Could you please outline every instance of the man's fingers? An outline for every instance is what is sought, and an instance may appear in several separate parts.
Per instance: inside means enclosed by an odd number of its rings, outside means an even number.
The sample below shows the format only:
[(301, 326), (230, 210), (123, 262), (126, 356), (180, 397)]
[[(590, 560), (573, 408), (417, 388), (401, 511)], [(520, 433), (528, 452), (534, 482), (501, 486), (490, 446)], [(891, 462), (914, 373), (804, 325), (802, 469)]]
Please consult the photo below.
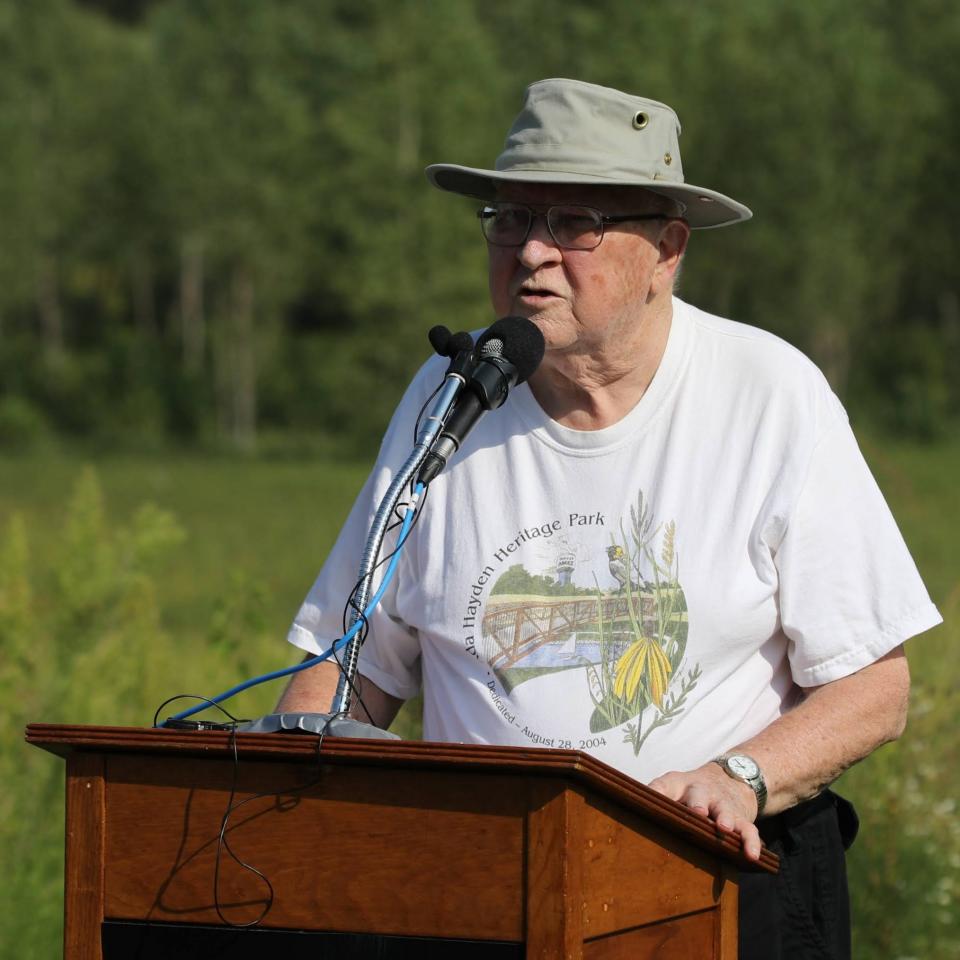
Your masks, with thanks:
[(745, 855), (751, 860), (755, 861), (759, 860), (762, 849), (762, 842), (756, 825), (748, 820), (741, 818), (737, 822), (734, 828), (736, 832), (740, 834)]
[(750, 859), (755, 861), (759, 859), (762, 851), (762, 843), (757, 826), (751, 820), (728, 809), (723, 808), (715, 814), (711, 812), (711, 817), (720, 829), (739, 835), (745, 855)]
[(691, 783), (685, 778), (669, 774), (650, 782), (649, 786), (671, 799), (679, 802), (693, 810), (705, 816), (709, 816), (710, 806), (710, 796), (707, 790), (701, 785), (697, 783)]
[(750, 822), (752, 818), (752, 811), (745, 799), (735, 793), (726, 792), (714, 795), (709, 811), (710, 816), (721, 826), (730, 830), (735, 829), (736, 822), (741, 818)]
[(670, 772), (651, 782), (649, 786), (658, 792), (683, 804), (695, 812), (713, 820), (719, 829), (736, 834), (740, 837), (743, 850), (748, 859), (755, 861), (761, 856), (762, 843), (758, 830), (752, 819), (755, 808), (751, 809), (752, 792), (731, 781), (703, 776), (694, 771), (689, 773)]
[(692, 784), (686, 789), (680, 801), (693, 810), (705, 816), (709, 816), (711, 808), (711, 799), (709, 794), (700, 784)]
[(742, 811), (736, 809), (724, 800), (717, 800), (710, 809), (709, 814), (715, 821), (719, 827), (728, 831), (734, 831), (738, 820), (742, 818)]
[(721, 807), (716, 813), (710, 811), (710, 816), (715, 822), (719, 829), (739, 835), (744, 853), (751, 860), (759, 860), (762, 849), (762, 842), (756, 825), (746, 817), (736, 814), (730, 809)]
[(739, 835), (746, 858), (756, 861), (761, 856), (762, 842), (752, 816), (755, 811), (755, 802), (751, 791), (721, 774), (720, 779), (710, 776), (714, 771), (709, 767), (705, 776), (701, 770), (684, 773), (670, 772), (651, 782), (649, 786), (660, 793), (683, 804), (695, 812), (713, 820), (718, 828)]
[(679, 801), (683, 795), (685, 787), (685, 781), (681, 778), (674, 775), (668, 774), (651, 781), (648, 785), (649, 787), (673, 800)]
[(711, 793), (709, 785), (694, 779), (688, 774), (669, 773), (650, 782), (649, 786), (668, 797), (702, 813), (708, 816), (711, 804)]

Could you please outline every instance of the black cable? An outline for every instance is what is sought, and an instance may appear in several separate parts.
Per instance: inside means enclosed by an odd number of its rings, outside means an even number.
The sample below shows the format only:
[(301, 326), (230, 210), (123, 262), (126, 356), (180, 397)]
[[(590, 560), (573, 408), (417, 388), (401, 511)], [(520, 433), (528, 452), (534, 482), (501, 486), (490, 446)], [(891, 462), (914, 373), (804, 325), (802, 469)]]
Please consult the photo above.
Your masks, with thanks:
[[(181, 699), (191, 699), (205, 702), (219, 710), (231, 720), (230, 724), (210, 724), (209, 729), (228, 729), (238, 724), (246, 721), (235, 717), (220, 704), (203, 695), (185, 694), (178, 694), (169, 698), (159, 705), (153, 717), (153, 726), (157, 727), (160, 713), (168, 704)], [(189, 723), (183, 729), (196, 729), (196, 724), (202, 721), (194, 723)]]
[[(415, 422), (413, 441), (415, 446), (419, 440), (421, 420), (428, 406), (440, 392), (445, 382), (441, 381), (426, 399), (420, 409)], [(416, 472), (410, 477), (409, 488), (412, 497), (415, 489), (416, 479)]]
[[(275, 893), (273, 886), (264, 873), (238, 857), (231, 847), (226, 835), (228, 823), (234, 811), (251, 800), (260, 798), (269, 794), (260, 794), (234, 805), (239, 776), (239, 758), (236, 738), (237, 732), (235, 727), (231, 730), (230, 746), (233, 756), (233, 775), (227, 805), (222, 818), (218, 837), (214, 868), (213, 888), (214, 906), (218, 917), (225, 926), (236, 928), (245, 928), (258, 925), (266, 916), (273, 905)], [(244, 923), (236, 923), (230, 920), (224, 915), (219, 896), (219, 885), (222, 853), (224, 849), (241, 868), (260, 878), (266, 885), (268, 893), (263, 910), (255, 919)]]
[[(356, 595), (365, 580), (384, 564), (389, 562), (404, 544), (398, 544), (391, 552), (378, 560), (366, 577), (359, 578), (350, 592), (347, 599), (342, 616), (342, 629), (345, 633), (349, 628), (347, 621), (347, 615), (350, 610), (357, 612), (364, 625), (360, 630), (364, 632), (369, 627), (363, 612), (356, 603)], [(424, 492), (417, 509), (406, 538), (407, 541), (420, 520), (430, 487), (425, 487)], [(388, 531), (395, 528), (396, 524), (389, 526)]]
[(444, 385), (444, 381), (441, 382), (425, 400), (418, 413), (415, 423), (413, 441), (416, 446), (419, 435), (421, 420), (428, 406), (431, 402), (438, 394)]
[[(359, 614), (358, 618), (364, 621), (363, 631), (366, 627), (366, 618), (356, 603), (356, 596), (364, 581), (383, 565), (389, 562), (401, 548), (403, 544), (398, 544), (391, 552), (377, 561), (367, 576), (359, 578), (348, 595), (343, 611), (341, 628), (344, 633), (348, 630), (347, 615), (351, 609)], [(428, 488), (424, 488), (424, 495), (419, 504), (408, 534), (407, 540), (418, 523), (423, 506), (425, 504)], [(397, 512), (402, 508), (409, 508), (410, 504), (405, 501), (397, 504), (395, 511), (398, 516), (398, 521), (387, 527), (385, 533), (389, 533), (402, 524), (404, 518)]]
[[(367, 716), (372, 722), (372, 715), (363, 700), (358, 686), (347, 675), (345, 668), (336, 651), (333, 651), (332, 657), (336, 663), (341, 675), (349, 686), (352, 695), (357, 701), (363, 709)], [(365, 637), (366, 628), (362, 628), (357, 635), (360, 639), (361, 645)], [(346, 716), (345, 712), (342, 711), (335, 716)]]
[[(357, 594), (367, 577), (360, 577), (348, 595), (342, 615), (342, 629), (345, 634), (349, 628), (347, 622), (348, 612), (352, 610), (357, 614), (357, 619), (361, 625), (355, 638), (361, 648), (366, 640), (370, 627), (368, 619), (356, 601)], [(332, 656), (344, 678), (350, 686), (351, 694), (355, 696), (368, 717), (372, 719), (372, 714), (365, 705), (356, 684), (346, 676), (345, 669), (335, 650)], [(406, 538), (408, 540), (421, 517), (429, 489), (425, 487)], [(384, 564), (389, 562), (404, 544), (398, 544), (392, 551), (378, 560), (367, 576), (372, 576), (375, 571)], [(395, 528), (396, 524), (387, 529)]]
[[(233, 774), (230, 792), (219, 832), (215, 861), (213, 886), (214, 904), (217, 915), (224, 925), (238, 929), (248, 928), (260, 924), (272, 908), (275, 898), (275, 890), (268, 877), (261, 871), (239, 857), (231, 847), (227, 836), (229, 821), (234, 812), (250, 802), (272, 796), (280, 797), (282, 791), (268, 791), (253, 795), (234, 805), (239, 776), (239, 758), (236, 736), (237, 731), (235, 726), (231, 733), (230, 745), (233, 755)], [(224, 915), (219, 896), (219, 883), (221, 859), (223, 850), (243, 869), (260, 878), (266, 885), (268, 892), (262, 912), (255, 919), (242, 923), (235, 923)], [(317, 773), (315, 778), (305, 783), (282, 792), (286, 796), (300, 793), (317, 785), (322, 780), (321, 752), (326, 730), (334, 717), (328, 717), (318, 735), (316, 751)]]

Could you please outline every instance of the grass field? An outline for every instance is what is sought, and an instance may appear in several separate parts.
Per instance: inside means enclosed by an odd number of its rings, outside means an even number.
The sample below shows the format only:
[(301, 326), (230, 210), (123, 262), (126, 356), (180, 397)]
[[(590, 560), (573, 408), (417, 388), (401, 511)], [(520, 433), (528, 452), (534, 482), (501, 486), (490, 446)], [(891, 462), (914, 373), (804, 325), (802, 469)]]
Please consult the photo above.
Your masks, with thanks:
[[(251, 674), (269, 671), (298, 658), (282, 639), (366, 473), (363, 465), (177, 457), (100, 459), (91, 473), (74, 457), (0, 459), (0, 690), (9, 706), (0, 720), (0, 767), (7, 789), (0, 799), (4, 911), (0, 924), (0, 957), (43, 958), (57, 955), (61, 907), (62, 772), (60, 763), (20, 743), (23, 723), (37, 719), (106, 723), (149, 723), (162, 697), (181, 692), (211, 694)], [(934, 447), (872, 441), (863, 446), (947, 624), (910, 645), (915, 701), (906, 737), (846, 774), (840, 786), (858, 805), (865, 827), (850, 855), (858, 958), (882, 960), (960, 957), (960, 835), (953, 798), (960, 793), (958, 618), (960, 607), (960, 441)], [(245, 695), (235, 708), (247, 717), (269, 711), (280, 689), (274, 684)], [(412, 711), (402, 720), (406, 733), (416, 728)], [(142, 511), (148, 501), (164, 512)]]

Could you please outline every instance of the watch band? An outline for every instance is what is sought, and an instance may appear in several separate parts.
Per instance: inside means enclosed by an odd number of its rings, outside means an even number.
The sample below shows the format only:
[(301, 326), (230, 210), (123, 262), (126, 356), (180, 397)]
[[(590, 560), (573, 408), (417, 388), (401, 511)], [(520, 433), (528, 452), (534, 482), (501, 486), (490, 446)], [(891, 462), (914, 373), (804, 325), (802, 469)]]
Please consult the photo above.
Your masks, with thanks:
[(759, 764), (751, 757), (745, 754), (731, 753), (714, 758), (713, 762), (717, 763), (730, 777), (746, 784), (753, 790), (757, 801), (757, 819), (762, 815), (767, 799), (767, 789)]

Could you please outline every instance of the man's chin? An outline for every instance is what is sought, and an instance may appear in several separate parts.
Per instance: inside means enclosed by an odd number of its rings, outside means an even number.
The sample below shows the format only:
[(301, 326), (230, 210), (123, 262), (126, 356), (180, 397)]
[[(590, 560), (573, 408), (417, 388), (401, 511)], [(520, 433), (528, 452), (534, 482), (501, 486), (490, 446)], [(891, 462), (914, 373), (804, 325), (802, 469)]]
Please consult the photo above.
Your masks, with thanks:
[(557, 297), (545, 298), (550, 300), (538, 306), (519, 297), (512, 300), (507, 315), (519, 316), (529, 320), (536, 325), (545, 338), (545, 351), (550, 352), (559, 349), (567, 349), (576, 343), (577, 336), (574, 330), (574, 323), (566, 310), (558, 309), (566, 306), (566, 302)]
[(543, 335), (545, 344), (545, 353), (554, 355), (576, 349), (578, 342), (578, 337), (568, 324), (556, 322), (551, 322), (550, 318), (540, 315), (528, 317), (538, 328)]

